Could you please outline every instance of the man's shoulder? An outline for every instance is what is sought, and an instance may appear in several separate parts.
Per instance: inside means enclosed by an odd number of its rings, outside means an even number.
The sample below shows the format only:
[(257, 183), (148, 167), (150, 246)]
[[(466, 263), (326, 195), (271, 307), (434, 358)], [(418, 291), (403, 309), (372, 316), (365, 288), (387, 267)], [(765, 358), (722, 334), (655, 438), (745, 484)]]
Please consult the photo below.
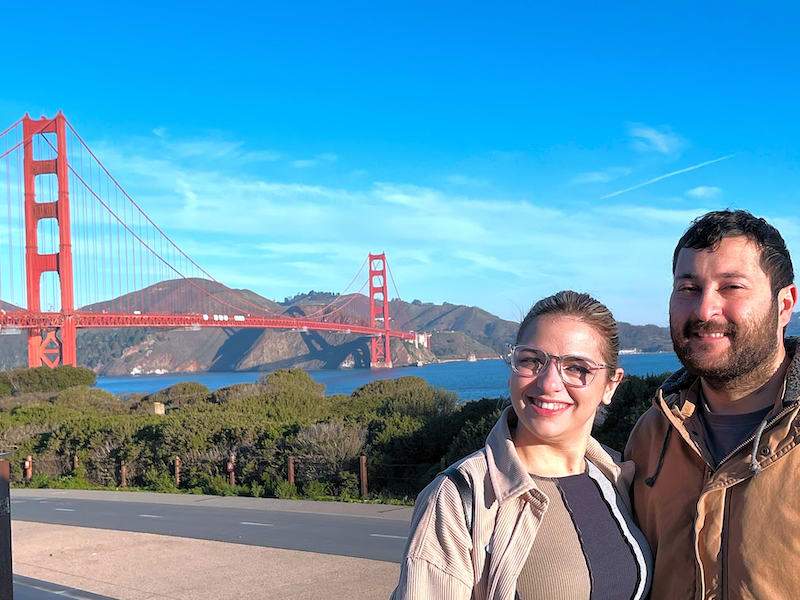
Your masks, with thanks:
[(654, 440), (660, 440), (670, 425), (660, 408), (656, 406), (651, 406), (640, 416), (630, 434), (625, 448), (624, 455), (626, 460), (634, 460), (654, 444)]

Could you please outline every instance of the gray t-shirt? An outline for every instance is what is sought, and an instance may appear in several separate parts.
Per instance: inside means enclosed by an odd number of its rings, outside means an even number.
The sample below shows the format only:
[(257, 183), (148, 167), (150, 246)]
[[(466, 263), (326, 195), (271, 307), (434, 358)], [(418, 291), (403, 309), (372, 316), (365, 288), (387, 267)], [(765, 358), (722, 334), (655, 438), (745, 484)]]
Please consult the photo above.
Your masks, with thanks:
[(705, 406), (706, 404), (701, 393), (701, 398), (699, 415), (706, 433), (707, 446), (713, 458), (715, 468), (732, 451), (749, 437), (757, 428), (772, 408), (768, 406), (761, 410), (745, 414), (729, 415), (710, 413)]

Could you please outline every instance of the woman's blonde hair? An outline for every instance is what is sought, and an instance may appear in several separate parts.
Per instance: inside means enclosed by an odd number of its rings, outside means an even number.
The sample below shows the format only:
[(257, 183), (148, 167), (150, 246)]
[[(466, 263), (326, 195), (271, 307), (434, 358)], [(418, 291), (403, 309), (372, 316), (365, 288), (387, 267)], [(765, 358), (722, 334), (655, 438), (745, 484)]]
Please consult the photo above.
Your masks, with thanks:
[(559, 315), (575, 317), (592, 327), (601, 335), (604, 341), (603, 359), (606, 365), (613, 369), (618, 366), (619, 340), (618, 325), (609, 309), (603, 304), (588, 294), (576, 292), (571, 290), (564, 290), (540, 300), (534, 304), (520, 324), (516, 338), (516, 343), (520, 343), (528, 326), (540, 317), (548, 315)]

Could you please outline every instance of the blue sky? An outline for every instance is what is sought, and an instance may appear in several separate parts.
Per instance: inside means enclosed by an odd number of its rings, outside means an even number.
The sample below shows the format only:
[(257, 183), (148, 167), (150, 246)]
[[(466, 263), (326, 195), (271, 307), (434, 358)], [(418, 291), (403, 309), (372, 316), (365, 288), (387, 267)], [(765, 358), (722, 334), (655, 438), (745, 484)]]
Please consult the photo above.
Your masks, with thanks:
[(386, 251), (402, 298), (475, 305), (515, 320), (537, 299), (564, 287), (590, 291), (607, 303), (622, 321), (665, 324), (672, 247), (691, 219), (706, 210), (724, 207), (746, 208), (778, 224), (795, 256), (800, 255), (800, 143), (797, 7), (736, 2), (672, 3), (663, 7), (505, 4), (410, 3), (382, 9), (373, 3), (189, 4), (139, 2), (134, 9), (84, 2), (44, 3), (34, 19), (26, 2), (4, 7), (4, 37), (0, 92), (0, 123), (9, 124), (27, 111), (36, 116), (61, 109), (131, 194), (201, 264), (227, 285), (250, 288), (275, 300), (308, 289), (342, 291), (370, 251)]

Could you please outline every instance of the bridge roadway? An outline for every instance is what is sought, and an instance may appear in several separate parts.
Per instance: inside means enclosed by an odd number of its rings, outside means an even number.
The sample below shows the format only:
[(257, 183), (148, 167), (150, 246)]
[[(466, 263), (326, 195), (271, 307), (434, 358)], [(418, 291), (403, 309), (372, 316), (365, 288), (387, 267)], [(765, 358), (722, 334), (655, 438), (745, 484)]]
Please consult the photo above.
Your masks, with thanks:
[[(128, 492), (14, 489), (12, 493), (12, 520), (19, 521), (153, 534), (360, 558), (399, 563), (407, 538), (412, 508), (386, 505), (202, 496)], [(18, 577), (15, 581), (15, 600), (53, 600), (60, 598), (99, 599), (104, 597), (54, 586), (49, 583)]]

